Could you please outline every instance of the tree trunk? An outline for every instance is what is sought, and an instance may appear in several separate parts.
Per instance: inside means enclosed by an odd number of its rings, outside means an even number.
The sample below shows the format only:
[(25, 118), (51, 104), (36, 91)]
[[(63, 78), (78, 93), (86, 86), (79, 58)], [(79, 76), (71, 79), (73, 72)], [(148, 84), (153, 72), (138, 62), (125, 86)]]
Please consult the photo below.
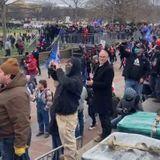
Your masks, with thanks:
[(5, 1), (2, 5), (2, 23), (3, 37), (3, 42), (7, 41), (6, 40), (6, 8)]
[(76, 6), (74, 10), (74, 14), (75, 22), (77, 22), (77, 17), (78, 19), (77, 15), (78, 11), (78, 7)]

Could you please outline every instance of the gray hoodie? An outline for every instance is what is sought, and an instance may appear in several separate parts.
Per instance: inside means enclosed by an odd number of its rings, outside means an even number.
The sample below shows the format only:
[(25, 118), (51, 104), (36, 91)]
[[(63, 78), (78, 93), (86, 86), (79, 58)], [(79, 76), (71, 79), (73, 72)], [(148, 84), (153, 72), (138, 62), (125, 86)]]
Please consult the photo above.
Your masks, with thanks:
[(85, 100), (86, 100), (88, 96), (87, 90), (83, 85), (83, 87), (80, 100), (79, 101), (78, 111), (81, 112), (79, 111), (83, 111), (84, 107)]

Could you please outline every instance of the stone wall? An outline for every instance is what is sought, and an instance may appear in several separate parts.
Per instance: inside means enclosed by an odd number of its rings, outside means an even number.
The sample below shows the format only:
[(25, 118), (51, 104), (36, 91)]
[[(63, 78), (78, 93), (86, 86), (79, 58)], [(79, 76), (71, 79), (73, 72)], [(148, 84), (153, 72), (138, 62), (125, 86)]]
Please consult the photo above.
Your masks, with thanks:
[[(72, 55), (74, 48), (70, 48), (72, 49), (60, 50), (60, 58), (63, 59), (70, 58)], [(41, 52), (39, 58), (41, 64), (44, 63), (46, 62), (44, 61), (46, 61), (48, 57), (50, 52)], [(7, 59), (9, 58), (7, 57), (0, 57), (0, 64), (1, 64)], [(21, 56), (15, 55), (10, 57), (18, 58), (16, 59), (18, 59), (19, 62), (21, 58)]]

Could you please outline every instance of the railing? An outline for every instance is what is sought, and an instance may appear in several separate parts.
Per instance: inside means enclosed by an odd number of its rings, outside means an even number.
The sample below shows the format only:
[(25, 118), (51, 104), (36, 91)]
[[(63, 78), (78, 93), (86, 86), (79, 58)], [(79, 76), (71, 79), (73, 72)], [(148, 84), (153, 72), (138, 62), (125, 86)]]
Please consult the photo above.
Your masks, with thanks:
[(77, 43), (88, 44), (86, 43), (93, 44), (100, 44), (101, 42), (101, 40), (106, 41), (106, 43), (109, 43), (114, 42), (120, 40), (128, 39), (132, 37), (127, 33), (125, 32), (105, 32), (103, 33), (97, 33), (89, 34), (86, 36), (85, 36), (81, 33), (67, 33), (60, 35), (61, 42), (64, 43)]
[[(52, 160), (53, 157), (55, 153), (63, 149), (63, 146), (60, 146), (48, 152), (43, 155), (42, 155), (39, 157), (34, 160)], [(83, 144), (83, 137), (79, 136), (81, 137), (77, 137), (76, 139), (77, 143), (77, 149), (82, 148)]]

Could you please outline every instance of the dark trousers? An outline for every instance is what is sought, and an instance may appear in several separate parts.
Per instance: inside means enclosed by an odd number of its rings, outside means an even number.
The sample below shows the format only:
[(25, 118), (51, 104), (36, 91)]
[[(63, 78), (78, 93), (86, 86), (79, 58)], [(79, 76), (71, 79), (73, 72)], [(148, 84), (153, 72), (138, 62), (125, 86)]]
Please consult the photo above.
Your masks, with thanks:
[(152, 92), (152, 94), (155, 98), (156, 96), (156, 92), (155, 88), (156, 84), (157, 75), (151, 75), (150, 80), (150, 85)]
[(158, 76), (156, 80), (156, 84), (155, 88), (156, 92), (156, 98), (160, 99), (160, 76)]
[(40, 70), (39, 60), (37, 60), (37, 66), (39, 74), (40, 76), (41, 74), (41, 68)]
[(11, 54), (11, 50), (10, 49), (6, 49), (5, 52), (6, 53), (5, 56), (10, 56)]
[[(61, 146), (62, 145), (61, 142), (59, 135), (52, 135), (52, 143), (53, 149), (57, 149), (56, 148)], [(54, 155), (52, 159), (53, 160), (59, 160), (59, 157), (62, 153), (63, 155), (63, 149), (58, 149), (60, 150), (55, 151)]]
[(30, 160), (28, 153), (28, 150), (26, 150), (26, 153), (20, 157), (14, 154), (15, 153), (14, 150), (14, 138), (2, 138), (0, 141), (1, 145), (2, 149), (1, 147), (2, 160)]
[(0, 139), (0, 158), (2, 154), (1, 155), (2, 151), (2, 143)]
[(112, 126), (111, 125), (110, 116), (106, 114), (99, 114), (99, 118), (101, 123), (102, 131), (102, 135), (101, 136), (103, 139), (107, 137), (107, 136), (111, 134)]
[(96, 124), (96, 115), (94, 111), (93, 106), (88, 106), (88, 113), (92, 120), (92, 125), (95, 126)]
[(49, 131), (49, 116), (48, 111), (46, 111), (43, 109), (37, 109), (37, 118), (39, 127), (39, 131), (42, 133), (45, 133), (43, 132), (48, 133)]
[(18, 48), (18, 53), (19, 55), (23, 55), (24, 49), (22, 48)]

